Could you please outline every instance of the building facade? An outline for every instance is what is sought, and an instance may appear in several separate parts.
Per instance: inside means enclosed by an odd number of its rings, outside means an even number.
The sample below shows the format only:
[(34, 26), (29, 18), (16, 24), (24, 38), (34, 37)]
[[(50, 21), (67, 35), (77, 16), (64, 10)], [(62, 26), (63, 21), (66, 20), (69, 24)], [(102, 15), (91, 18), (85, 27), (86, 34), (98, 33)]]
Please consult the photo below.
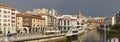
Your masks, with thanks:
[(108, 17), (108, 25), (111, 26), (112, 24), (112, 17)]
[(89, 22), (91, 26), (92, 25), (94, 27), (103, 27), (105, 23), (105, 17), (91, 17), (93, 18), (89, 18)]
[(45, 18), (44, 20), (41, 16), (32, 14), (24, 13), (20, 14), (17, 14), (17, 28), (18, 28), (17, 32), (20, 33), (32, 33), (37, 32), (44, 31), (44, 28), (46, 23), (45, 22)]
[(88, 18), (82, 15), (82, 14), (79, 10), (79, 13), (75, 16), (77, 19), (77, 26), (78, 24), (77, 28), (88, 28), (88, 23), (87, 25)]
[(120, 11), (116, 13), (113, 18), (114, 22), (114, 24), (119, 24), (120, 22)]
[(16, 16), (17, 10), (14, 8), (5, 4), (0, 4), (0, 34), (7, 34), (5, 33), (9, 34), (13, 34), (16, 33)]
[(27, 11), (27, 13), (32, 13), (37, 15), (41, 15), (42, 17), (43, 19), (44, 17), (46, 24), (46, 28), (45, 26), (46, 30), (49, 30), (47, 31), (51, 30), (55, 30), (56, 26), (56, 16), (58, 13), (56, 12), (58, 11), (53, 9), (49, 10), (44, 8), (40, 9), (34, 9), (31, 11)]
[(62, 32), (66, 32), (71, 29), (73, 28), (77, 28), (77, 19), (76, 18), (71, 16), (72, 15), (62, 15), (61, 17), (57, 17), (57, 26), (58, 30), (60, 30)]

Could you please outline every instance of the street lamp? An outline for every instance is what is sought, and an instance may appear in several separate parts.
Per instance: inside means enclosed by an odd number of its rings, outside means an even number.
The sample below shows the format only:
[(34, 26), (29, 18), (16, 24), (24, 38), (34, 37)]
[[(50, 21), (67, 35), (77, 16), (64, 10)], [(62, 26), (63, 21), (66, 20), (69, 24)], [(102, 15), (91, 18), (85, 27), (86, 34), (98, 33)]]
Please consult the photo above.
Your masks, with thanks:
[(104, 42), (106, 42), (106, 23), (104, 26), (104, 39), (105, 37)]

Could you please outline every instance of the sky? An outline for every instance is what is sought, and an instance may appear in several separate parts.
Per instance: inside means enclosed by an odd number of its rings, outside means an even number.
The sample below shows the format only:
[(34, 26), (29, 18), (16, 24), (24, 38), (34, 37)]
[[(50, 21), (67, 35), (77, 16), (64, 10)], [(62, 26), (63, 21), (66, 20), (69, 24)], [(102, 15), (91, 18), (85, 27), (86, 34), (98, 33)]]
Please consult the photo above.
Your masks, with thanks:
[(22, 12), (26, 12), (27, 10), (38, 9), (43, 8), (52, 9), (56, 9), (59, 13), (60, 15), (67, 14), (73, 14), (73, 15), (77, 14), (79, 10), (80, 10), (83, 15), (86, 16), (91, 16), (95, 17), (98, 16), (102, 17), (107, 16), (108, 17), (109, 16), (113, 16), (116, 12), (120, 10), (120, 0), (0, 0), (0, 4), (1, 3), (7, 4), (16, 8), (20, 11)]

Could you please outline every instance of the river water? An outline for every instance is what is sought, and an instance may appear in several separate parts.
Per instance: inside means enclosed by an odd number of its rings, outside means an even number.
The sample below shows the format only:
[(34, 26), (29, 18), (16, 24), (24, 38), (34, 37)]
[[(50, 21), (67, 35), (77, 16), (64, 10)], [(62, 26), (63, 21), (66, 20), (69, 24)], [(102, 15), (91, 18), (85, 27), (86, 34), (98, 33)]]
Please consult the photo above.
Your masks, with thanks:
[[(45, 41), (48, 42), (104, 42), (104, 31), (95, 29), (91, 30), (85, 30), (85, 32), (84, 33), (79, 35), (80, 36), (76, 36), (68, 37), (65, 39), (64, 38), (61, 40), (53, 41), (55, 40), (51, 41)], [(34, 40), (32, 41), (26, 41), (29, 42), (42, 42), (38, 40)]]
[(104, 31), (98, 30), (86, 30), (85, 33), (79, 36), (73, 37), (68, 38), (66, 42), (104, 42)]

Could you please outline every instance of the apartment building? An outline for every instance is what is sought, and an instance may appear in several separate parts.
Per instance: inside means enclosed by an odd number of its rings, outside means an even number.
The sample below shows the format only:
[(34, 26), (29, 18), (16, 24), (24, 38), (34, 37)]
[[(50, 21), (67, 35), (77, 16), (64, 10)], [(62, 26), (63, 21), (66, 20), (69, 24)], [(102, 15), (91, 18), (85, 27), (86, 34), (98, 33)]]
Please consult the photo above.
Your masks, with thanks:
[(15, 34), (16, 32), (16, 16), (17, 10), (14, 8), (8, 5), (5, 4), (1, 4), (0, 2), (0, 34)]
[(42, 17), (43, 19), (44, 17), (46, 24), (46, 28), (45, 26), (46, 30), (49, 30), (47, 31), (51, 30), (55, 30), (56, 28), (56, 16), (58, 13), (56, 12), (58, 11), (53, 9), (49, 10), (45, 8), (41, 8), (43, 9), (33, 9), (32, 11), (28, 11), (25, 13), (32, 13), (37, 15), (41, 15)]
[(93, 18), (89, 18), (89, 22), (91, 26), (92, 25), (94, 27), (103, 27), (105, 23), (105, 18), (107, 17), (91, 17)]
[(120, 22), (120, 11), (118, 11), (114, 16), (113, 18), (114, 22), (114, 24), (119, 24)]
[(22, 14), (17, 14), (17, 28), (18, 28), (17, 32), (20, 33), (31, 33), (44, 31), (44, 28), (46, 23), (45, 22), (45, 18), (44, 20), (41, 16), (32, 14), (24, 13), (20, 13)]

